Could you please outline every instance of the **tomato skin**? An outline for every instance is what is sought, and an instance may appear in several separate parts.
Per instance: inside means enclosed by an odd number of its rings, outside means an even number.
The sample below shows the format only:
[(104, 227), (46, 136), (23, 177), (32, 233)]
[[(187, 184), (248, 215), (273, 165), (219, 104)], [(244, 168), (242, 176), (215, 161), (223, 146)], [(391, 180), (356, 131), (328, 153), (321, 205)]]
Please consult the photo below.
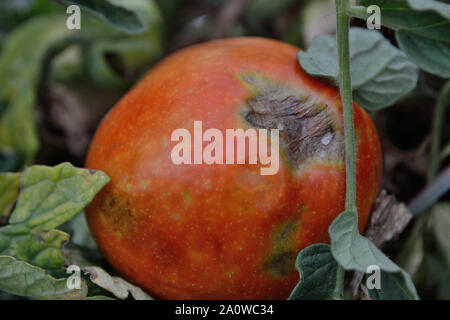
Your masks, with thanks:
[[(202, 120), (204, 129), (250, 128), (241, 113), (252, 94), (239, 75), (257, 72), (275, 81), (306, 92), (327, 105), (332, 115), (336, 132), (343, 132), (342, 108), (338, 90), (307, 75), (297, 63), (298, 48), (273, 40), (258, 38), (233, 38), (196, 45), (175, 53), (158, 64), (109, 112), (100, 125), (92, 142), (85, 167), (104, 171), (113, 179), (95, 198), (86, 211), (88, 222), (96, 241), (108, 260), (117, 271), (158, 298), (173, 299), (286, 299), (300, 278), (293, 266), (293, 260), (301, 249), (313, 243), (329, 242), (328, 227), (335, 217), (344, 210), (345, 194), (345, 164), (342, 156), (312, 159), (296, 171), (288, 165), (285, 158), (281, 158), (278, 174), (262, 176), (258, 165), (173, 165), (170, 156), (174, 143), (170, 140), (172, 131), (178, 128), (192, 129), (194, 120)], [(354, 104), (354, 117), (357, 151), (357, 201), (360, 231), (366, 226), (381, 180), (381, 150), (376, 130), (370, 118), (362, 108)]]

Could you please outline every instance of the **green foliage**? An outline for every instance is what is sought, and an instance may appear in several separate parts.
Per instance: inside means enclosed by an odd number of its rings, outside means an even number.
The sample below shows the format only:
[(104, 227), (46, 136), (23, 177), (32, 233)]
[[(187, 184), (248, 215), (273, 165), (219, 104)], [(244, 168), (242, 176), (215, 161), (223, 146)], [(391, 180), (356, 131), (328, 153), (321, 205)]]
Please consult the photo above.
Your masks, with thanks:
[(4, 102), (6, 106), (0, 118), (0, 148), (10, 148), (18, 154), (20, 164), (15, 166), (20, 168), (24, 165), (31, 164), (39, 145), (34, 118), (34, 107), (36, 100), (36, 88), (43, 58), (52, 43), (69, 35), (68, 29), (57, 27), (64, 22), (64, 16), (52, 15), (44, 18), (36, 18), (16, 29), (6, 40), (0, 59), (0, 100)]
[[(414, 64), (410, 62), (402, 52), (389, 43), (379, 32), (353, 27), (350, 31), (350, 49), (352, 89), (355, 101), (366, 109), (374, 110), (389, 106), (412, 90), (416, 85), (418, 77), (418, 71)], [(299, 51), (298, 55), (300, 63), (305, 71), (314, 76), (327, 77), (337, 81), (339, 70), (336, 37), (329, 35), (322, 35), (315, 38), (306, 52)]]
[[(109, 178), (102, 172), (76, 168), (66, 162), (55, 167), (35, 166), (27, 168), (20, 178), (20, 191), (15, 208), (10, 215), (8, 225), (0, 228), (0, 254), (13, 256), (20, 260), (30, 262), (35, 265), (48, 269), (56, 270), (63, 266), (62, 245), (69, 240), (69, 235), (61, 231), (54, 229), (72, 218), (84, 208), (101, 188), (109, 182)], [(17, 195), (17, 175), (2, 174), (0, 182), (4, 182), (13, 180), (16, 184), (9, 184), (6, 191), (7, 207), (11, 208), (11, 203), (15, 200), (13, 195)]]
[(56, 279), (51, 276), (44, 270), (40, 268), (23, 261), (19, 261), (12, 257), (0, 255), (0, 290), (17, 295), (28, 297), (35, 299), (61, 299), (72, 300), (85, 298), (87, 294), (87, 286), (85, 282), (81, 282), (80, 289), (67, 289), (67, 279)]
[[(9, 224), (0, 228), (0, 289), (13, 294), (40, 299), (81, 299), (87, 296), (87, 286), (83, 281), (81, 290), (67, 290), (66, 279), (55, 279), (46, 272), (62, 270), (65, 261), (63, 254), (63, 245), (69, 241), (69, 235), (59, 230), (54, 229), (72, 218), (86, 206), (100, 189), (110, 181), (102, 171), (75, 168), (67, 162), (54, 167), (40, 166), (33, 166), (28, 168), (21, 174), (4, 173), (0, 175), (1, 206), (2, 214), (8, 213), (9, 217)], [(9, 212), (14, 202), (17, 204), (10, 215)]]
[(402, 299), (406, 297), (410, 299), (419, 299), (413, 283), (408, 274), (385, 256), (372, 242), (359, 234), (358, 227), (358, 215), (354, 212), (345, 211), (338, 216), (329, 227), (329, 231), (331, 242), (331, 250), (334, 257), (345, 270), (355, 270), (365, 273), (370, 265), (377, 265), (382, 271), (393, 274), (382, 278), (381, 289), (377, 289), (376, 291), (380, 297), (385, 296), (393, 299), (397, 298)]
[[(137, 72), (142, 66), (151, 62), (161, 54), (161, 27), (162, 21), (160, 13), (153, 1), (144, 1), (128, 0), (120, 3), (120, 8), (117, 7), (117, 1), (100, 1), (108, 4), (95, 7), (102, 10), (108, 8), (104, 13), (105, 17), (115, 12), (111, 19), (123, 14), (135, 16), (146, 27), (134, 28), (120, 19), (115, 24), (125, 23), (124, 27), (118, 30), (107, 26), (89, 16), (83, 17), (81, 30), (68, 30), (65, 25), (67, 16), (63, 14), (54, 14), (38, 16), (28, 21), (9, 34), (5, 41), (0, 56), (0, 99), (1, 103), (0, 124), (0, 149), (2, 154), (0, 171), (19, 170), (32, 163), (39, 146), (34, 116), (34, 107), (37, 102), (37, 88), (42, 85), (42, 76), (47, 72), (51, 62), (56, 56), (75, 43), (82, 47), (82, 54), (74, 58), (84, 61), (71, 61), (72, 65), (83, 69), (98, 85), (111, 87), (124, 86), (129, 78), (130, 74), (121, 74), (121, 69), (136, 72), (131, 76), (138, 76)], [(125, 34), (123, 28), (134, 35)], [(113, 63), (107, 56), (115, 58)]]
[[(387, 27), (397, 31), (396, 37), (400, 47), (411, 59), (417, 65), (424, 70), (444, 78), (450, 78), (450, 36), (450, 4), (431, 0), (362, 0), (361, 4), (367, 6), (374, 4), (379, 6), (381, 10), (381, 23)], [(364, 7), (360, 9), (352, 10), (351, 14), (360, 18), (367, 18), (367, 14)]]
[(332, 255), (331, 252), (330, 246), (326, 244), (315, 244), (303, 249), (298, 255), (295, 264), (296, 268), (299, 272), (301, 279), (290, 295), (289, 300), (305, 300), (309, 299), (314, 300), (322, 300), (335, 298), (334, 296), (337, 283), (338, 264)]
[(115, 28), (129, 34), (139, 34), (145, 32), (148, 26), (147, 21), (143, 20), (135, 10), (130, 10), (127, 6), (123, 6), (123, 2), (133, 3), (137, 3), (138, 1), (129, 0), (125, 1), (109, 0), (58, 0), (67, 6), (72, 5), (77, 5), (84, 9), (88, 12), (99, 18), (103, 21)]
[(17, 198), (19, 192), (20, 180), (20, 173), (0, 173), (0, 219), (4, 219), (6, 221), (13, 206)]
[(450, 42), (438, 41), (417, 35), (404, 30), (399, 30), (396, 34), (396, 38), (401, 49), (406, 53), (407, 53), (411, 60), (418, 65), (422, 69), (436, 75), (450, 79)]

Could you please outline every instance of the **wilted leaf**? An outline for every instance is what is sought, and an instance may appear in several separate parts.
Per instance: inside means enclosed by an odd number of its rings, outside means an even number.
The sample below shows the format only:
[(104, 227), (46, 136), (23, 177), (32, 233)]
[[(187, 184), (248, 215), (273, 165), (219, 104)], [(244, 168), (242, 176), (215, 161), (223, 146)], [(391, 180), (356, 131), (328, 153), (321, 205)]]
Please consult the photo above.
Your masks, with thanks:
[(0, 290), (21, 296), (37, 299), (82, 299), (86, 297), (87, 293), (87, 284), (82, 280), (80, 289), (68, 289), (66, 279), (56, 279), (49, 275), (45, 270), (22, 261), (18, 261), (14, 258), (9, 256), (0, 256)]
[(110, 276), (106, 271), (101, 268), (97, 267), (84, 267), (83, 271), (90, 274), (90, 280), (94, 283), (112, 293), (117, 297), (121, 299), (126, 299), (130, 293), (135, 300), (153, 300), (153, 298), (148, 295), (141, 289), (129, 283), (121, 278), (117, 277)]
[(315, 244), (304, 249), (298, 254), (295, 265), (300, 274), (300, 281), (294, 289), (289, 298), (289, 300), (298, 300), (311, 299), (318, 300), (333, 299), (337, 282), (337, 275), (338, 265), (331, 253), (330, 246), (326, 244)]
[[(357, 28), (351, 28), (349, 38), (350, 44), (351, 74), (352, 88), (355, 101), (366, 109), (374, 110), (389, 106), (412, 90), (416, 85), (418, 77), (418, 69), (401, 51), (396, 48), (378, 32)], [(312, 75), (322, 77), (328, 77), (336, 81), (338, 77), (339, 70), (336, 37), (329, 35), (320, 35), (313, 40), (307, 52), (298, 52), (299, 62), (305, 71)]]

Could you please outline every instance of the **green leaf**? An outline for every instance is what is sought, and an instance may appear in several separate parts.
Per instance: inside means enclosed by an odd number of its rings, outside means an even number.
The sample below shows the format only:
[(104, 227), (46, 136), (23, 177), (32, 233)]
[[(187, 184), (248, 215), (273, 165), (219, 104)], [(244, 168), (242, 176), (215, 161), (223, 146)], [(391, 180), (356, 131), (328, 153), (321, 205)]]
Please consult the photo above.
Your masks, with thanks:
[[(416, 85), (418, 77), (418, 69), (401, 51), (396, 48), (378, 32), (359, 28), (351, 28), (349, 37), (350, 45), (351, 75), (353, 92), (355, 101), (366, 109), (375, 110), (389, 106), (412, 90)], [(315, 38), (307, 52), (298, 52), (299, 61), (304, 70), (313, 76), (326, 77), (337, 80), (339, 71), (336, 38), (330, 35), (322, 35)]]
[[(359, 234), (358, 225), (358, 215), (354, 212), (345, 211), (338, 216), (329, 227), (329, 233), (331, 241), (331, 250), (334, 257), (345, 270), (355, 270), (365, 273), (369, 266), (376, 265), (383, 271), (396, 274), (395, 279), (401, 279), (401, 288), (408, 291), (408, 296), (418, 299), (416, 290), (409, 275), (390, 260), (368, 239)], [(385, 285), (382, 281), (381, 288), (377, 291), (387, 291), (379, 294), (394, 296), (399, 293), (392, 291), (392, 281)], [(403, 295), (398, 297), (403, 299)]]
[(116, 29), (129, 34), (139, 34), (144, 32), (147, 30), (148, 26), (145, 20), (143, 20), (135, 10), (128, 10), (130, 9), (122, 4), (125, 2), (133, 2), (129, 0), (125, 1), (117, 0), (58, 0), (67, 6), (72, 5), (77, 5), (88, 12)]
[(298, 300), (309, 299), (318, 300), (333, 299), (337, 280), (337, 275), (338, 265), (331, 253), (330, 245), (324, 244), (315, 244), (304, 249), (298, 254), (295, 265), (300, 274), (300, 281), (290, 295), (289, 300)]
[(23, 90), (28, 90), (36, 85), (39, 77), (42, 60), (49, 47), (56, 41), (64, 39), (69, 35), (73, 35), (77, 31), (69, 31), (65, 26), (66, 15), (54, 14), (51, 15), (41, 16), (31, 19), (14, 30), (8, 37), (0, 56), (0, 97), (8, 102), (19, 96)]
[(425, 11), (429, 10), (434, 11), (437, 13), (450, 20), (450, 4), (448, 4), (441, 2), (433, 0), (407, 0), (409, 6), (415, 10), (420, 11)]
[(410, 290), (410, 287), (405, 280), (404, 276), (401, 272), (393, 273), (382, 271), (381, 270), (380, 281), (382, 288), (378, 290), (376, 289), (368, 289), (369, 295), (372, 300), (414, 300), (418, 298), (417, 295)]
[(20, 179), (20, 173), (0, 173), (0, 219), (7, 219), (15, 202), (17, 198), (19, 193)]
[[(13, 256), (18, 259), (29, 262), (47, 269), (57, 269), (63, 267), (62, 245), (69, 240), (69, 235), (54, 228), (66, 222), (82, 210), (92, 200), (95, 195), (110, 179), (103, 172), (86, 169), (75, 168), (70, 163), (63, 163), (55, 167), (39, 166), (34, 166), (27, 168), (20, 178), (20, 187), (21, 191), (17, 199), (16, 207), (10, 215), (9, 224), (0, 228), (0, 254)], [(17, 197), (17, 186), (11, 189), (9, 199)], [(4, 179), (15, 180), (17, 176), (5, 176)], [(4, 202), (10, 203), (12, 199)]]
[(131, 294), (135, 300), (153, 300), (153, 298), (147, 294), (141, 289), (129, 283), (121, 278), (117, 277), (110, 276), (106, 271), (101, 268), (97, 267), (84, 267), (83, 271), (90, 274), (90, 280), (94, 283), (112, 293), (119, 299), (125, 299)]
[(321, 77), (327, 77), (337, 81), (339, 72), (339, 65), (337, 55), (336, 37), (329, 35), (319, 35), (313, 39), (307, 51), (308, 52), (298, 51), (298, 59), (303, 69), (308, 73), (314, 76)]
[(0, 148), (11, 148), (18, 156), (19, 170), (25, 165), (31, 164), (39, 145), (34, 116), (34, 108), (36, 97), (35, 91), (40, 73), (41, 64), (44, 56), (51, 44), (71, 34), (65, 27), (65, 15), (49, 15), (44, 17), (37, 17), (16, 28), (7, 38), (0, 56), (0, 99), (5, 106), (0, 119)]
[(86, 206), (93, 198), (100, 189), (110, 181), (109, 177), (101, 171), (97, 171), (86, 169), (75, 168), (69, 163), (63, 163), (54, 167), (42, 166), (33, 166), (26, 169), (21, 179), (21, 192), (18, 198), (17, 205), (10, 218), (10, 224), (16, 224), (21, 223), (25, 224), (27, 228), (38, 230), (49, 230), (62, 224), (72, 218)]
[(20, 163), (19, 167), (22, 167), (23, 165), (32, 163), (34, 156), (38, 149), (39, 144), (34, 116), (34, 111), (35, 95), (32, 89), (29, 87), (18, 93), (0, 119), (0, 146), (10, 148), (16, 151), (19, 157), (18, 162)]
[(400, 30), (396, 32), (396, 38), (400, 48), (407, 54), (410, 59), (422, 69), (426, 71), (444, 78), (450, 78), (450, 42), (447, 42), (430, 39), (405, 30)]
[(6, 256), (0, 256), (0, 289), (9, 293), (36, 299), (82, 299), (86, 297), (87, 293), (87, 284), (82, 280), (80, 289), (68, 289), (66, 279), (56, 279), (50, 276), (45, 270), (22, 261), (17, 261), (14, 257)]
[[(381, 8), (381, 24), (394, 30), (406, 30), (410, 32), (427, 38), (445, 42), (450, 42), (450, 37), (447, 36), (450, 34), (450, 21), (440, 14), (432, 10), (422, 11), (418, 11), (408, 5), (407, 0), (363, 0), (359, 2), (364, 6), (377, 5)], [(352, 10), (352, 15), (366, 20), (369, 15), (364, 8), (362, 8), (356, 12)], [(427, 1), (420, 1), (430, 3), (435, 1), (425, 0)]]
[(64, 259), (62, 255), (62, 248), (63, 244), (69, 241), (69, 235), (61, 231), (55, 229), (48, 231), (32, 231), (22, 234), (9, 234), (8, 232), (11, 227), (9, 226), (0, 229), (0, 255), (5, 255), (12, 256), (19, 260), (28, 262), (32, 264), (46, 269), (57, 270), (64, 266)]
[[(147, 31), (141, 34), (132, 36), (124, 36), (115, 32), (109, 28), (104, 29), (97, 33), (104, 35), (85, 48), (83, 53), (85, 70), (94, 81), (97, 84), (104, 87), (119, 87), (126, 84), (127, 77), (131, 77), (129, 73), (137, 73), (142, 70), (142, 65), (147, 65), (157, 59), (162, 54), (163, 50), (161, 43), (163, 24), (162, 16), (158, 7), (154, 2), (149, 0), (145, 1), (128, 0), (121, 2), (121, 5), (129, 11), (135, 11), (147, 25)], [(94, 21), (90, 21), (89, 30), (100, 30), (102, 26)], [(108, 55), (109, 59), (105, 59)]]

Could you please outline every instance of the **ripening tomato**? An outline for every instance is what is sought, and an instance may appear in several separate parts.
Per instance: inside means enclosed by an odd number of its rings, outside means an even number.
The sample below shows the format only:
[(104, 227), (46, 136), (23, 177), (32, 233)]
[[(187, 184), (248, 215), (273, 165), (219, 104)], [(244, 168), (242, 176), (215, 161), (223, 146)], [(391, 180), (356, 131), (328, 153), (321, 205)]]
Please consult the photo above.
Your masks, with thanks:
[[(156, 297), (171, 299), (286, 299), (299, 279), (293, 263), (300, 250), (313, 243), (328, 242), (328, 226), (344, 208), (345, 190), (345, 169), (342, 107), (338, 90), (306, 74), (297, 63), (298, 48), (278, 41), (259, 38), (232, 38), (192, 46), (169, 56), (152, 69), (104, 118), (91, 144), (86, 166), (104, 171), (113, 179), (96, 197), (86, 210), (88, 222), (96, 241), (108, 260), (118, 272)], [(197, 164), (174, 163), (172, 154), (177, 142), (172, 141), (173, 131), (183, 128), (194, 135), (194, 121), (200, 121), (204, 132), (211, 127), (225, 133), (227, 129), (279, 129), (279, 167), (274, 174), (261, 175), (262, 163), (207, 164), (203, 161)], [(381, 170), (381, 150), (375, 127), (367, 113), (354, 103), (354, 118), (357, 152), (357, 201), (360, 230), (365, 227), (380, 184)], [(206, 147), (209, 141), (202, 140), (199, 147)], [(249, 147), (245, 145), (247, 161)]]

